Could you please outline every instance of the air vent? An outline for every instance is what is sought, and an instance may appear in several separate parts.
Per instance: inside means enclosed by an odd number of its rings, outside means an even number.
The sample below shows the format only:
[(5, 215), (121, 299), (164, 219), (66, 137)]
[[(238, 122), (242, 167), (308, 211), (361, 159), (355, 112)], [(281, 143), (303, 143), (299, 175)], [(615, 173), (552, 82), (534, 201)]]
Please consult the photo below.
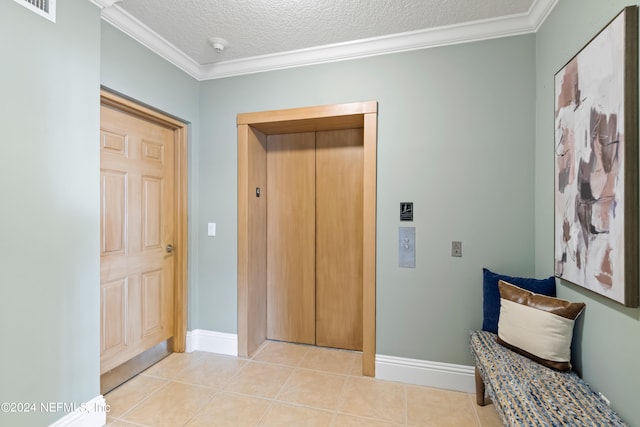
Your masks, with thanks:
[(55, 23), (56, 17), (56, 0), (13, 0), (18, 3)]

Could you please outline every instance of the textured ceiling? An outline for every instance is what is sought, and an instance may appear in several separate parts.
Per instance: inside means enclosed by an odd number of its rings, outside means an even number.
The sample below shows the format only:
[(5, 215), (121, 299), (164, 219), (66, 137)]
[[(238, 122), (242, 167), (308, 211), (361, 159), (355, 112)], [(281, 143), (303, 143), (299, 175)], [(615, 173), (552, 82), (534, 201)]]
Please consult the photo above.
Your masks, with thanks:
[[(232, 0), (124, 0), (116, 4), (150, 28), (200, 65), (253, 57), (419, 30), (526, 13), (530, 10), (534, 0)], [(222, 54), (217, 54), (206, 40), (211, 37), (223, 37), (229, 44)]]

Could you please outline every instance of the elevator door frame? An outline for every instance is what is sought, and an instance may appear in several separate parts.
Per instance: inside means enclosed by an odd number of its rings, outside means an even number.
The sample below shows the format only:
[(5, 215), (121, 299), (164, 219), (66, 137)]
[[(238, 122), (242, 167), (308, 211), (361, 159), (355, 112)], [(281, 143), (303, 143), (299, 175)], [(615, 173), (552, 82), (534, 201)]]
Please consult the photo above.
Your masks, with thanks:
[(262, 271), (266, 266), (266, 206), (257, 195), (258, 187), (266, 190), (266, 135), (277, 134), (361, 128), (363, 132), (364, 169), (363, 184), (363, 340), (362, 374), (368, 376), (375, 376), (376, 326), (375, 322), (376, 302), (376, 196), (377, 101), (369, 101), (356, 103), (340, 104), (261, 112), (237, 114), (238, 171), (238, 355), (248, 357), (266, 340), (266, 272)]

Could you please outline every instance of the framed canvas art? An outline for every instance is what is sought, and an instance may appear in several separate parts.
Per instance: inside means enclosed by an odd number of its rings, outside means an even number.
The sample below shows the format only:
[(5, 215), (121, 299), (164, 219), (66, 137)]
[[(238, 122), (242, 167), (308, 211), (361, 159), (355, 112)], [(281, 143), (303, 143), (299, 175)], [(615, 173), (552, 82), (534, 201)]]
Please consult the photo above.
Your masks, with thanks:
[(555, 75), (555, 178), (554, 182), (555, 272), (556, 276), (605, 296), (627, 306), (638, 307), (638, 28), (638, 8), (634, 6), (626, 8), (616, 17)]

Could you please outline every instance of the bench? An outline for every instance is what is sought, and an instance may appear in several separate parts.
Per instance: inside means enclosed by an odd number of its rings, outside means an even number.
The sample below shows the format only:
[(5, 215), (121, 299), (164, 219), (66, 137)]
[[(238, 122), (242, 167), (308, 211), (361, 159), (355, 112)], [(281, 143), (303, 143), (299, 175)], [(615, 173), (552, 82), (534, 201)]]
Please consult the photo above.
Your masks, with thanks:
[(485, 390), (505, 426), (627, 426), (624, 422), (597, 393), (592, 390), (575, 372), (560, 372), (544, 366), (504, 347), (496, 342), (496, 334), (484, 331), (473, 331), (470, 337), (470, 350), (475, 361), (476, 401), (479, 406), (485, 406)]

